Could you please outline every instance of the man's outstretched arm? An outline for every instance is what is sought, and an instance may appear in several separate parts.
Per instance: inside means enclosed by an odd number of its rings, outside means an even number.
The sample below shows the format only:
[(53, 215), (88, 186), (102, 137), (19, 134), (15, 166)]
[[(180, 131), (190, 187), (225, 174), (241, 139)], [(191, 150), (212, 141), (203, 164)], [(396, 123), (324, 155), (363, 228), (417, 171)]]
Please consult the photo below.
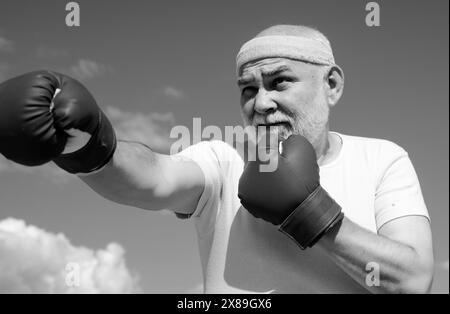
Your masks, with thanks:
[(104, 197), (120, 203), (148, 209), (173, 209), (185, 214), (194, 210), (204, 186), (203, 173), (194, 162), (176, 157), (158, 154), (141, 144), (117, 141), (114, 129), (107, 116), (98, 105), (88, 89), (71, 77), (47, 70), (41, 70), (24, 74), (6, 81), (0, 84), (0, 153), (10, 160), (28, 166), (36, 166), (52, 161), (67, 172), (80, 175), (83, 181)]
[(109, 200), (122, 204), (150, 210), (168, 209), (178, 213), (192, 213), (195, 209), (204, 187), (204, 177), (202, 171), (196, 163), (187, 159), (182, 159), (169, 155), (160, 154), (152, 151), (149, 147), (136, 142), (118, 141), (116, 152), (110, 162), (101, 170), (92, 174), (80, 175), (80, 179), (90, 186), (93, 190)]

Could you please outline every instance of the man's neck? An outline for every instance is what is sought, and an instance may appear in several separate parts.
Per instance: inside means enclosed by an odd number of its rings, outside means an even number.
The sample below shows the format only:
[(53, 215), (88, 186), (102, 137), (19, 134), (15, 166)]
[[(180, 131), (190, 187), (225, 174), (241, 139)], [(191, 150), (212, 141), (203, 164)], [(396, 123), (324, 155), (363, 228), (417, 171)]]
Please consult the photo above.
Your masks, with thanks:
[(321, 137), (319, 141), (319, 146), (317, 147), (318, 163), (319, 166), (322, 166), (330, 162), (336, 158), (340, 151), (342, 144), (340, 138), (334, 134), (326, 130)]

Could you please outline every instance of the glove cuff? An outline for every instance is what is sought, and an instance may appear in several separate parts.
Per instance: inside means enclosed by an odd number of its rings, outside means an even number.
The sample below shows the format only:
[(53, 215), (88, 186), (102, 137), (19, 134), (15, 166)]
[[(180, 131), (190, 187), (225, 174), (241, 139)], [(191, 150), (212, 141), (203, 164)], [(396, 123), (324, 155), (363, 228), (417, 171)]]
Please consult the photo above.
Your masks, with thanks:
[(114, 130), (110, 122), (100, 109), (99, 120), (97, 128), (92, 135), (90, 140), (83, 148), (71, 153), (61, 155), (53, 160), (59, 167), (72, 174), (83, 173), (90, 173), (100, 169), (110, 161), (114, 154), (116, 148), (117, 142)]
[(303, 250), (314, 245), (317, 241), (337, 223), (343, 219), (343, 215), (342, 210), (339, 204), (319, 185), (314, 192), (310, 194), (308, 198), (299, 205), (285, 220), (279, 227), (279, 231), (285, 234), (289, 237)]

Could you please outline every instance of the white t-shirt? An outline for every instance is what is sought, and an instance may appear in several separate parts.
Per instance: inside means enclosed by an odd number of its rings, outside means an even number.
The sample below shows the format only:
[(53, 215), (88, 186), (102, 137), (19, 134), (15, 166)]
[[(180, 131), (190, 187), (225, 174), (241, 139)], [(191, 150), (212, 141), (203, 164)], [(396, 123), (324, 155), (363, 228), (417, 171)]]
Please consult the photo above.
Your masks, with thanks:
[[(201, 142), (191, 146), (179, 154), (191, 158), (198, 163), (205, 176), (205, 186), (197, 207), (191, 217), (195, 220), (202, 266), (205, 293), (364, 293), (368, 292), (334, 264), (322, 249), (317, 246), (303, 251), (290, 239), (279, 231), (277, 227), (260, 219), (256, 219), (241, 206), (238, 196), (238, 183), (244, 167), (244, 161), (233, 147), (224, 142), (216, 141)], [(364, 228), (375, 233), (385, 223), (397, 218), (410, 215), (428, 216), (417, 176), (406, 151), (394, 143), (385, 140), (357, 137), (334, 133), (341, 137), (342, 147), (337, 157), (331, 162), (320, 167), (320, 183), (340, 205), (346, 217)]]

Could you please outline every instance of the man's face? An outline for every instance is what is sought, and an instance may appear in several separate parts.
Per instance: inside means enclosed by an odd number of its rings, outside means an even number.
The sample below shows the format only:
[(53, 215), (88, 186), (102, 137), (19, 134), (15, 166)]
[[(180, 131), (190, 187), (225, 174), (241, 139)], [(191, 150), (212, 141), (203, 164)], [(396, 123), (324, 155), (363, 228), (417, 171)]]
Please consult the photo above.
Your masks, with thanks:
[(329, 109), (325, 93), (324, 68), (319, 66), (297, 61), (281, 58), (268, 58), (249, 63), (243, 66), (238, 82), (241, 94), (241, 109), (245, 126), (249, 125), (257, 127), (262, 125), (271, 126), (282, 141), (292, 134), (299, 134), (307, 138), (313, 145), (317, 143), (320, 135), (327, 129)]

